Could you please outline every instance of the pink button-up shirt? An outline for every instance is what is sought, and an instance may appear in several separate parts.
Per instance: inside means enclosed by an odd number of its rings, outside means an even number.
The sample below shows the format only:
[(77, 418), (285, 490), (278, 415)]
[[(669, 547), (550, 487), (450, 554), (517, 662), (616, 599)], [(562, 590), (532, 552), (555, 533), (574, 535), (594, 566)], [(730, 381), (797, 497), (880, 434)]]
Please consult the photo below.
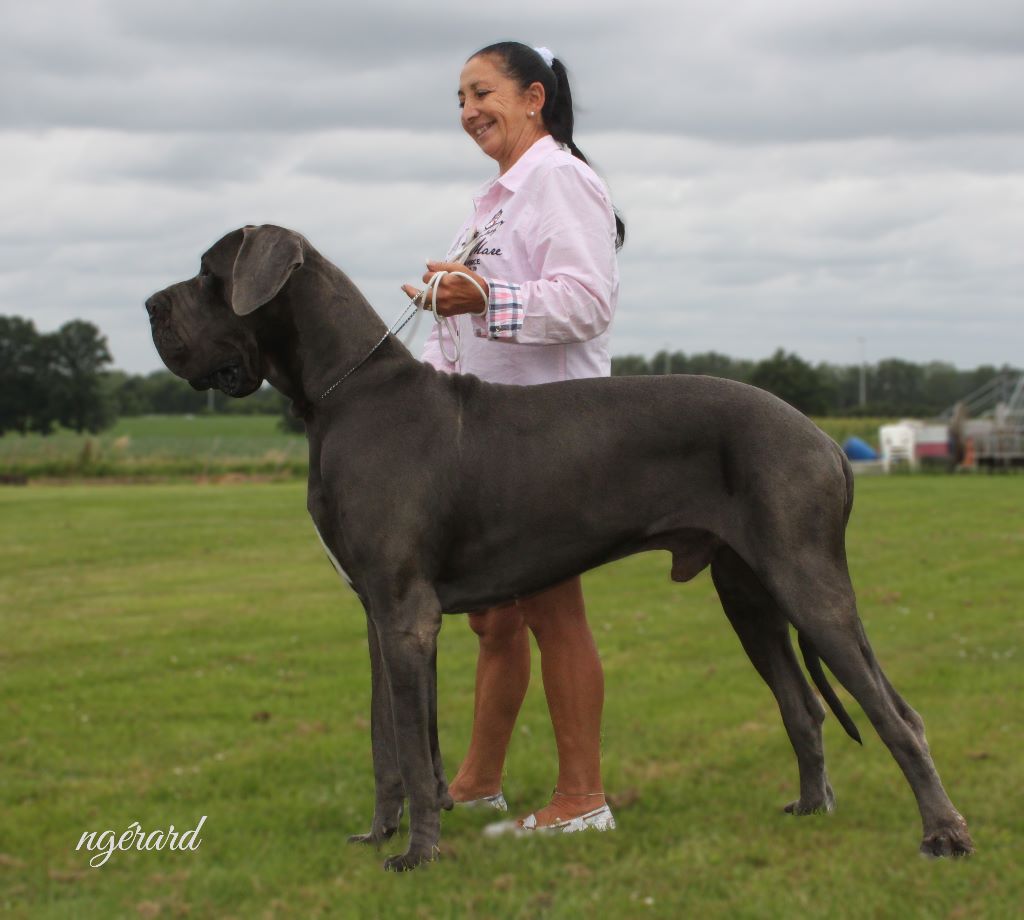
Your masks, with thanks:
[[(457, 366), (443, 358), (438, 340), (441, 327), (435, 326), (424, 346), (422, 359), (442, 371), (474, 374), (487, 381), (523, 385), (610, 374), (609, 335), (618, 295), (619, 279), (616, 258), (614, 212), (603, 182), (590, 168), (547, 135), (535, 142), (506, 173), (486, 183), (473, 198), (474, 210), (457, 235), (448, 257), (462, 248), (475, 228), (481, 236), (465, 264), (488, 281), (490, 296), (485, 316), (465, 314), (452, 318), (459, 331), (461, 357)], [(451, 354), (453, 345), (446, 340), (446, 350)]]

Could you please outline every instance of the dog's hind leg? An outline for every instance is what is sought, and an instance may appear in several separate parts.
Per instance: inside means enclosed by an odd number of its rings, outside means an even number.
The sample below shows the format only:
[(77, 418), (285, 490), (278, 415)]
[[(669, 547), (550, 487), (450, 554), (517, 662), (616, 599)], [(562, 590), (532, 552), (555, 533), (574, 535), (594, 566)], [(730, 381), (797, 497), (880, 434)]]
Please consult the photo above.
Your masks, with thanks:
[(795, 751), (799, 773), (800, 794), (798, 799), (785, 806), (785, 811), (796, 815), (829, 812), (834, 809), (835, 799), (826, 774), (821, 729), (824, 710), (806, 680), (796, 658), (789, 635), (789, 624), (770, 595), (747, 564), (727, 545), (716, 551), (711, 564), (712, 577), (725, 611), (751, 661), (776, 698), (785, 728)]
[(765, 577), (788, 620), (807, 638), (841, 684), (853, 695), (898, 763), (917, 799), (924, 833), (921, 851), (929, 856), (957, 856), (969, 854), (974, 849), (965, 821), (950, 801), (931, 758), (921, 718), (892, 687), (875, 658), (858, 615), (854, 594), (845, 566), (805, 554), (800, 558), (777, 559), (765, 567)]
[(454, 801), (448, 791), (448, 783), (444, 769), (442, 756), (440, 748), (437, 721), (437, 678), (436, 645), (430, 663), (430, 688), (428, 693), (429, 711), (429, 731), (431, 752), (434, 774), (437, 786), (437, 796), (441, 808), (448, 811), (452, 810), (454, 806)]

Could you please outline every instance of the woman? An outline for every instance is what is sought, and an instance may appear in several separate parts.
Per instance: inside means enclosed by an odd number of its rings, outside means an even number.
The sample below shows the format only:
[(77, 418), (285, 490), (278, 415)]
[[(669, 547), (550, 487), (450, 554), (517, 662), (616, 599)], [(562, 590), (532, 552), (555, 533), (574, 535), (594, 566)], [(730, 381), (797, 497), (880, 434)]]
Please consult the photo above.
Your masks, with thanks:
[[(458, 93), (463, 128), (485, 154), (496, 161), (500, 172), (475, 195), (473, 212), (459, 232), (445, 262), (429, 262), (423, 280), (429, 283), (438, 272), (465, 272), (442, 276), (436, 290), (436, 311), (454, 325), (457, 343), (450, 343), (444, 326), (437, 325), (424, 347), (423, 359), (443, 371), (471, 373), (487, 381), (522, 385), (610, 374), (608, 339), (618, 291), (617, 251), (625, 232), (602, 183), (573, 142), (573, 108), (565, 67), (546, 50), (504, 41), (474, 53), (462, 69)], [(559, 755), (558, 781), (550, 803), (520, 821), (491, 825), (496, 831), (612, 829), (615, 822), (605, 800), (600, 770), (600, 729), (603, 700), (603, 672), (587, 620), (578, 576), (532, 597), (468, 616), (480, 642), (471, 746), (448, 790), (457, 803), (487, 804), (507, 810), (500, 786), (505, 755), (530, 676), (529, 628), (540, 648), (543, 681)], [(465, 266), (452, 260), (471, 243)], [(411, 285), (403, 286), (410, 298), (420, 293)]]

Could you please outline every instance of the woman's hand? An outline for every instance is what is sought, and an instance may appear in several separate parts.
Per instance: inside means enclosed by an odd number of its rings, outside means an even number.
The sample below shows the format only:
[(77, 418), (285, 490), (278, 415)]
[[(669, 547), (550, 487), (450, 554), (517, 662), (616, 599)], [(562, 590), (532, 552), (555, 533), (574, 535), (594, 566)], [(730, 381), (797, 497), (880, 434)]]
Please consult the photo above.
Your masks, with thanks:
[[(473, 272), (461, 263), (427, 261), (427, 270), (422, 279), (425, 284), (430, 282), (437, 272), (461, 272), (472, 277), (484, 292), (484, 297), (472, 283), (465, 278), (450, 274), (445, 275), (439, 283), (436, 300), (438, 314), (442, 316), (454, 316), (467, 313), (479, 314), (486, 309), (489, 290), (487, 280)], [(412, 299), (419, 294), (419, 290), (412, 285), (407, 284), (402, 286), (402, 290)], [(431, 299), (429, 294), (424, 297), (423, 307), (429, 310)]]

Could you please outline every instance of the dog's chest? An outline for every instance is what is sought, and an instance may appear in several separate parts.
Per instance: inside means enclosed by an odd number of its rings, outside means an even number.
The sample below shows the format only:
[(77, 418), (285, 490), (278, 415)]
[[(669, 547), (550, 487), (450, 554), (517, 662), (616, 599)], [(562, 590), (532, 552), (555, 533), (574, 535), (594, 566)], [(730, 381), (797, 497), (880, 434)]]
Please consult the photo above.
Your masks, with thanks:
[(351, 588), (353, 583), (351, 578), (344, 569), (335, 555), (325, 542), (321, 534), (319, 529), (314, 521), (313, 526), (322, 547), (339, 575), (346, 583)]

